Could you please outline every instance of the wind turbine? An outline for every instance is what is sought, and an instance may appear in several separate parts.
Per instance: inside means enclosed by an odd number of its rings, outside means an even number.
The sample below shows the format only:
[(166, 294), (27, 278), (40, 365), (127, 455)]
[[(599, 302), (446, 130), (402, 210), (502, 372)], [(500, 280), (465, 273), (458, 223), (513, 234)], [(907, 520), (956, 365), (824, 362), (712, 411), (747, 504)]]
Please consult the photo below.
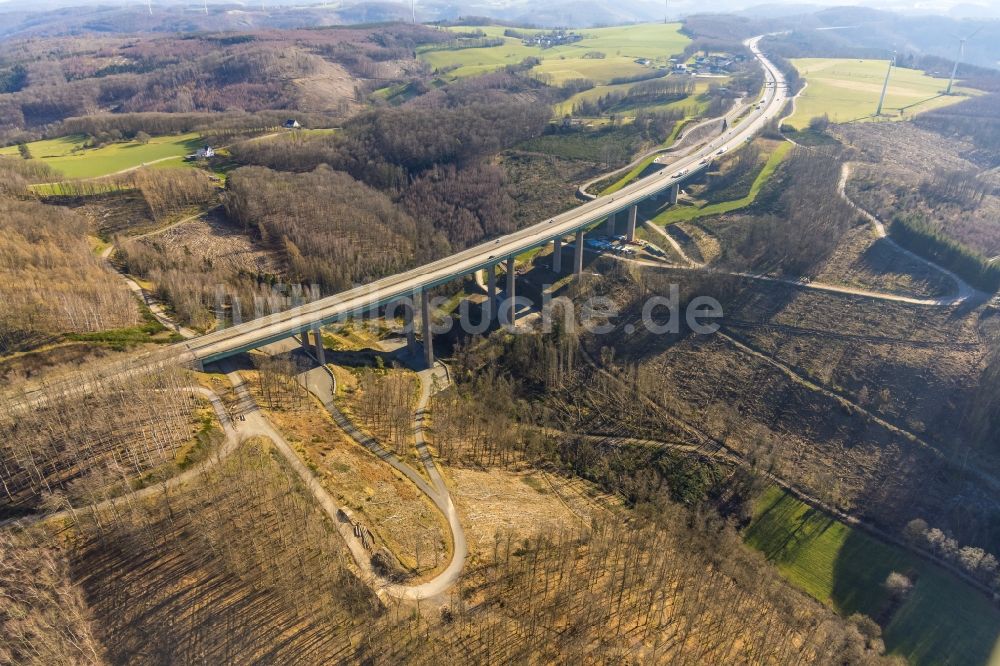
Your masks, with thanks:
[(950, 96), (952, 93), (952, 89), (958, 68), (964, 56), (964, 52), (966, 41), (970, 39), (980, 32), (985, 26), (982, 26), (964, 37), (953, 36), (959, 39), (959, 50), (958, 57), (954, 63), (953, 68), (945, 94)]
[(886, 95), (890, 76), (894, 65), (895, 65), (896, 52), (893, 51), (889, 62), (889, 66), (886, 75), (881, 93), (876, 112), (875, 117), (881, 116)]

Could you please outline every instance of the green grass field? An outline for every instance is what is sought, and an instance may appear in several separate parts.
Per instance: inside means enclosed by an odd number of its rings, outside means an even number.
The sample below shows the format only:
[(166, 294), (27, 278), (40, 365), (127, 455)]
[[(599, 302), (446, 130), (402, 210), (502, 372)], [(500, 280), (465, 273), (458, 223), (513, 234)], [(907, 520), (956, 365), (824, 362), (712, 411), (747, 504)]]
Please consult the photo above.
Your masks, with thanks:
[(793, 144), (785, 142), (778, 145), (769, 155), (766, 163), (755, 179), (747, 196), (735, 200), (722, 202), (701, 207), (693, 206), (672, 206), (651, 220), (654, 224), (665, 225), (692, 220), (698, 218), (727, 213), (749, 206), (755, 201), (761, 190), (787, 155)]
[[(202, 144), (199, 135), (195, 133), (152, 137), (146, 145), (133, 141), (116, 143), (93, 149), (82, 148), (86, 138), (82, 135), (72, 135), (49, 140), (38, 141), (27, 144), (33, 159), (37, 159), (47, 164), (69, 179), (101, 177), (158, 160), (164, 160), (156, 165), (178, 166), (182, 164), (181, 158), (197, 149)], [(18, 155), (18, 146), (0, 147), (0, 155)]]
[[(418, 56), (436, 69), (457, 67), (445, 75), (452, 79), (480, 74), (520, 62), (525, 58), (533, 56), (541, 58), (543, 62), (532, 71), (547, 76), (554, 85), (575, 78), (588, 78), (599, 84), (606, 84), (613, 78), (640, 74), (650, 69), (633, 61), (638, 58), (646, 58), (664, 64), (669, 56), (680, 53), (689, 41), (680, 31), (681, 24), (643, 24), (637, 25), (583, 30), (584, 39), (575, 43), (546, 49), (523, 45), (520, 39), (504, 37), (504, 44), (496, 47), (443, 50), (423, 49)], [(478, 27), (490, 37), (503, 37), (504, 28), (493, 26)], [(606, 55), (603, 59), (582, 58), (588, 51), (600, 51)], [(477, 28), (462, 25), (451, 30), (467, 32)]]
[(655, 161), (658, 155), (651, 155), (643, 160), (633, 168), (620, 179), (609, 186), (600, 192), (601, 196), (615, 193), (635, 180)]
[[(804, 58), (791, 61), (808, 83), (796, 101), (795, 114), (785, 122), (798, 130), (804, 128), (811, 118), (827, 114), (833, 122), (843, 123), (863, 119), (875, 114), (888, 65), (888, 60), (865, 60), (822, 58)], [(904, 119), (921, 112), (955, 103), (963, 99), (963, 95), (974, 94), (970, 89), (954, 88), (961, 95), (941, 96), (948, 80), (931, 77), (916, 69), (893, 68), (882, 114), (889, 118)]]
[(594, 101), (610, 93), (627, 93), (636, 83), (629, 83), (627, 84), (603, 85), (596, 86), (588, 90), (582, 91), (573, 95), (565, 101), (558, 104), (554, 107), (556, 115), (561, 116), (566, 115), (571, 113), (575, 105), (584, 101)]
[[(554, 107), (555, 115), (560, 116), (570, 114), (578, 103), (586, 101), (594, 101), (608, 94), (625, 94), (638, 83), (625, 83), (627, 84), (597, 85), (590, 89), (577, 93)], [(642, 107), (648, 111), (662, 111), (674, 108), (678, 108), (691, 111), (692, 115), (701, 113), (707, 105), (707, 102), (699, 101), (698, 97), (707, 91), (712, 82), (724, 84), (729, 79), (714, 79), (710, 81), (703, 79), (695, 79), (695, 92), (687, 98), (682, 100), (654, 106)], [(633, 116), (637, 113), (635, 109), (626, 109), (617, 113), (624, 116)]]
[[(650, 167), (659, 155), (654, 154), (644, 159), (622, 177), (601, 191), (601, 195), (607, 195), (618, 191), (640, 177), (646, 169)], [(673, 144), (685, 121), (681, 120), (676, 123), (670, 135), (662, 145), (665, 148)]]
[[(843, 615), (859, 612), (888, 623), (883, 633), (888, 652), (900, 655), (915, 664), (944, 664), (967, 665), (1000, 663), (1000, 611), (982, 594), (946, 571), (898, 547), (885, 544), (810, 507), (776, 487), (770, 487), (755, 506), (754, 519), (744, 535), (746, 543), (765, 554), (790, 582)], [(892, 570), (915, 578), (915, 585), (903, 604), (888, 618), (884, 617), (889, 599), (881, 585)]]
[(543, 80), (555, 85), (560, 85), (568, 81), (576, 79), (586, 79), (598, 82), (608, 82), (617, 77), (628, 76), (637, 76), (649, 71), (648, 67), (635, 63), (632, 58), (612, 56), (602, 59), (595, 59), (566, 56), (560, 56), (546, 59), (531, 71), (537, 75)]

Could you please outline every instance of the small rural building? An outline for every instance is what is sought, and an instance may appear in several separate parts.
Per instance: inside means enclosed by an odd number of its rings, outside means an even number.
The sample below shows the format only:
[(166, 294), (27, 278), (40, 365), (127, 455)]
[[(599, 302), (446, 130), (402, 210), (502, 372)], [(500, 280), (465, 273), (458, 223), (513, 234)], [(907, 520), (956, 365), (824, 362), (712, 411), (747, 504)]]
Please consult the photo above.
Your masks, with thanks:
[(283, 127), (287, 129), (297, 129), (301, 127), (300, 123), (294, 119), (288, 119), (284, 122)]
[(212, 147), (208, 145), (205, 145), (194, 153), (186, 155), (184, 158), (185, 161), (192, 161), (214, 157), (216, 153)]

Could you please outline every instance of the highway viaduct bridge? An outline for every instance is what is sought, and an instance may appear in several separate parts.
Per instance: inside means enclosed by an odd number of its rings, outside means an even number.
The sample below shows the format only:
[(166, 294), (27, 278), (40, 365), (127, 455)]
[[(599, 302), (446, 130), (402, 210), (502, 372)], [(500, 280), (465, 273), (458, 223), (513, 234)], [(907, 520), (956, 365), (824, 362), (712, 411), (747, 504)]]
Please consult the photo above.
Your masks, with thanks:
[[(312, 351), (321, 364), (326, 362), (320, 331), (323, 326), (370, 313), (384, 307), (388, 309), (402, 308), (409, 351), (417, 353), (417, 328), (423, 341), (424, 362), (433, 366), (432, 323), (429, 293), (432, 288), (484, 269), (487, 274), (488, 307), (484, 310), (492, 325), (505, 308), (509, 308), (509, 323), (514, 323), (514, 300), (516, 296), (516, 272), (514, 268), (516, 255), (547, 244), (552, 244), (551, 269), (558, 274), (563, 272), (564, 243), (573, 238), (572, 271), (575, 276), (582, 273), (586, 229), (603, 222), (606, 235), (614, 235), (619, 220), (624, 217), (626, 241), (631, 242), (635, 239), (639, 203), (665, 192), (670, 203), (676, 203), (682, 182), (707, 169), (710, 163), (706, 161), (675, 178), (657, 180), (656, 187), (644, 186), (641, 197), (618, 195), (596, 199), (602, 203), (593, 214), (576, 214), (571, 222), (561, 222), (557, 217), (545, 222), (541, 231), (521, 238), (519, 234), (491, 241), (450, 257), (410, 271), (278, 313), (243, 323), (181, 343), (201, 366), (291, 337), (299, 337), (303, 347)], [(503, 302), (498, 299), (497, 268), (501, 263), (505, 268), (506, 286)]]
[[(431, 324), (428, 291), (434, 287), (485, 269), (488, 275), (489, 315), (493, 319), (497, 313), (496, 266), (502, 262), (506, 264), (507, 287), (505, 305), (510, 305), (512, 317), (515, 292), (514, 258), (531, 249), (553, 243), (552, 268), (557, 273), (562, 271), (562, 244), (567, 237), (574, 236), (573, 273), (582, 272), (585, 230), (606, 220), (610, 228), (619, 214), (627, 215), (627, 239), (634, 239), (638, 204), (665, 191), (671, 202), (676, 202), (680, 184), (708, 167), (715, 156), (741, 146), (763, 128), (769, 120), (778, 116), (784, 104), (782, 92), (784, 81), (782, 75), (757, 48), (758, 37), (745, 42), (765, 70), (765, 87), (758, 102), (749, 106), (745, 115), (707, 145), (674, 163), (668, 168), (646, 176), (610, 195), (598, 197), (550, 219), (411, 270), (381, 279), (366, 285), (179, 343), (172, 352), (200, 366), (295, 336), (300, 336), (304, 345), (313, 345), (319, 362), (326, 362), (319, 329), (324, 325), (367, 314), (380, 308), (402, 302), (408, 320), (409, 342), (415, 349), (414, 318), (417, 300), (421, 303), (420, 325), (426, 362), (432, 365)], [(311, 330), (314, 341), (308, 342)]]

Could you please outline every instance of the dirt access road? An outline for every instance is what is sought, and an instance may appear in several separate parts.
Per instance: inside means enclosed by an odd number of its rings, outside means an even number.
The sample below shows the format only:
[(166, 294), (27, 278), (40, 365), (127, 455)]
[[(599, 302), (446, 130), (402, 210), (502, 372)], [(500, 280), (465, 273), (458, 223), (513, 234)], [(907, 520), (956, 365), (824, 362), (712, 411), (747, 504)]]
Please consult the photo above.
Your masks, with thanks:
[(324, 366), (315, 367), (299, 376), (300, 381), (323, 405), (338, 426), (355, 441), (401, 473), (432, 501), (448, 522), (452, 542), (452, 558), (446, 569), (433, 579), (423, 584), (408, 586), (379, 581), (378, 589), (393, 597), (411, 600), (430, 599), (443, 594), (455, 584), (463, 571), (468, 551), (466, 539), (454, 502), (426, 444), (425, 429), (430, 398), (435, 391), (449, 384), (446, 368), (440, 365), (418, 372), (420, 390), (413, 420), (414, 439), (418, 454), (428, 476), (430, 483), (408, 464), (386, 449), (377, 441), (359, 430), (338, 407), (334, 399), (336, 384), (333, 374)]

